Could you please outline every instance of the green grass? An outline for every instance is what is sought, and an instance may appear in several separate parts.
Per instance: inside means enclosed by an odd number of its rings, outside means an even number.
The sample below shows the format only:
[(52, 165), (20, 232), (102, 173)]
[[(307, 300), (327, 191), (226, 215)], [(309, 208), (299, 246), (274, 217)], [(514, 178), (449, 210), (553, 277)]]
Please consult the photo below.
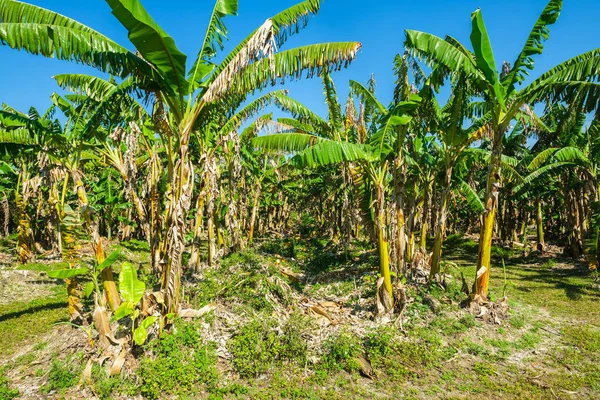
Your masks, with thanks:
[(6, 378), (4, 369), (0, 369), (0, 400), (10, 400), (18, 398), (19, 394), (18, 390), (11, 387), (7, 378)]
[(264, 316), (255, 318), (240, 328), (230, 341), (228, 347), (233, 356), (232, 364), (241, 377), (254, 378), (285, 362), (304, 365), (306, 361), (307, 344), (301, 335), (304, 330), (311, 327), (310, 320), (306, 317), (299, 314), (293, 314), (282, 327), (278, 327), (274, 319)]
[(62, 286), (56, 288), (53, 295), (46, 298), (36, 299), (29, 302), (20, 302), (10, 303), (6, 305), (0, 305), (0, 337), (8, 339), (6, 340), (0, 340), (0, 354), (6, 355), (11, 354), (21, 347), (22, 342), (36, 338), (51, 330), (53, 324), (68, 320), (68, 314), (66, 296), (66, 289)]
[[(373, 298), (377, 272), (376, 254), (368, 243), (354, 243), (346, 253), (342, 247), (323, 239), (277, 240), (225, 257), (219, 265), (202, 271), (202, 278), (185, 284), (186, 299), (196, 308), (215, 301), (240, 318), (232, 321), (216, 312), (190, 323), (176, 322), (174, 331), (147, 345), (136, 355), (140, 366), (133, 376), (109, 378), (98, 365), (92, 369), (93, 391), (100, 398), (130, 397), (161, 398), (258, 399), (287, 398), (291, 399), (450, 398), (486, 399), (492, 393), (498, 398), (521, 399), (553, 398), (550, 386), (559, 397), (567, 392), (576, 392), (579, 398), (596, 398), (600, 395), (600, 321), (597, 304), (600, 294), (586, 268), (571, 268), (568, 260), (548, 258), (522, 257), (521, 252), (497, 247), (493, 252), (491, 291), (494, 298), (501, 297), (504, 287), (503, 258), (506, 265), (507, 293), (510, 306), (509, 317), (499, 325), (486, 324), (468, 313), (460, 304), (465, 297), (460, 288), (460, 271), (472, 283), (477, 247), (476, 242), (451, 235), (444, 251), (444, 258), (459, 267), (447, 266), (447, 271), (454, 276), (445, 289), (407, 286), (407, 295), (413, 300), (404, 312), (409, 319), (402, 331), (390, 325), (357, 329), (342, 318), (336, 327), (319, 327), (315, 317), (299, 314), (298, 299), (306, 295), (310, 301), (337, 299), (353, 312), (364, 309), (364, 300)], [(50, 298), (35, 300), (32, 304), (16, 303), (0, 306), (0, 335), (17, 339), (0, 342), (0, 355), (10, 354), (32, 338), (49, 330), (54, 322), (67, 319), (65, 288), (61, 284)], [(79, 376), (83, 363), (75, 357), (39, 368), (38, 375), (50, 377), (45, 389), (67, 394), (74, 390), (74, 376)], [(218, 358), (216, 344), (206, 341), (201, 330), (225, 326), (232, 334), (224, 344), (231, 358)], [(143, 243), (131, 242), (119, 245), (128, 259), (143, 260), (147, 254)], [(370, 360), (377, 378), (373, 380), (361, 376), (358, 359), (362, 356)], [(308, 276), (307, 282), (291, 282), (277, 269), (280, 265)], [(15, 390), (0, 373), (0, 400)], [(28, 353), (15, 360), (19, 365), (30, 365), (37, 353)], [(316, 348), (310, 338), (318, 332), (330, 336)], [(32, 352), (48, 352), (52, 345), (40, 340)], [(276, 256), (294, 257), (298, 262)]]

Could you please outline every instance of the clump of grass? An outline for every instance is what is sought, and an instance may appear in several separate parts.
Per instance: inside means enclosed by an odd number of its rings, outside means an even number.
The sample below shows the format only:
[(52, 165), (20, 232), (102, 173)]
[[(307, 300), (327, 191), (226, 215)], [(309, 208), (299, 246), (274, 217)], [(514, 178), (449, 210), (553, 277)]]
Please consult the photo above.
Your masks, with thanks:
[(273, 299), (285, 306), (290, 305), (292, 300), (287, 282), (280, 272), (263, 257), (250, 250), (239, 253), (235, 253), (224, 259), (219, 267), (214, 269), (208, 269), (204, 274), (203, 280), (187, 291), (189, 301), (197, 306), (201, 306), (219, 299), (243, 305), (254, 311), (273, 311)]
[(583, 351), (594, 353), (600, 351), (600, 331), (593, 329), (588, 326), (571, 326), (563, 328), (563, 339), (567, 344), (575, 347)]
[(521, 314), (517, 314), (510, 317), (509, 322), (512, 327), (518, 329), (520, 329), (524, 327), (526, 322), (526, 318), (525, 315)]
[(0, 369), (0, 400), (11, 400), (17, 398), (20, 394), (18, 390), (10, 387), (8, 379), (6, 378), (4, 369)]
[(205, 386), (211, 388), (215, 387), (220, 379), (215, 366), (217, 359), (215, 346), (211, 343), (205, 344), (193, 324), (177, 322), (173, 334), (164, 335), (150, 346), (152, 352), (154, 356), (142, 359), (137, 373), (141, 381), (140, 392), (146, 398), (156, 399), (166, 394), (182, 396), (196, 393)]
[(92, 384), (94, 393), (101, 399), (109, 399), (113, 398), (115, 393), (121, 394), (129, 398), (134, 397), (139, 393), (139, 389), (132, 380), (123, 378), (119, 376), (115, 376), (111, 377), (107, 376), (106, 371), (101, 366), (96, 363), (94, 363), (92, 367)]
[(273, 366), (283, 362), (289, 362), (304, 365), (306, 358), (307, 344), (301, 334), (308, 325), (306, 317), (294, 313), (285, 324), (279, 330), (275, 320), (270, 318), (255, 318), (240, 328), (238, 332), (228, 343), (228, 347), (234, 357), (233, 362), (234, 367), (242, 377), (249, 378), (256, 377), (266, 372)]
[(490, 356), (491, 354), (490, 350), (482, 344), (474, 342), (470, 340), (461, 340), (461, 346), (464, 352), (472, 355), (484, 357)]
[(342, 331), (339, 335), (330, 337), (325, 343), (324, 348), (324, 354), (321, 361), (321, 369), (332, 371), (338, 371), (345, 370), (349, 372), (354, 372), (358, 370), (359, 366), (356, 357), (364, 351), (359, 338), (352, 333), (347, 331)]
[(78, 383), (82, 368), (81, 362), (75, 357), (71, 356), (64, 360), (54, 359), (48, 373), (48, 381), (46, 385), (42, 387), (42, 391), (47, 393), (53, 391), (57, 391), (61, 392), (76, 385)]
[(474, 367), (475, 372), (480, 376), (490, 376), (496, 374), (496, 370), (492, 364), (484, 362), (477, 362), (478, 363), (475, 363), (473, 369)]
[(536, 347), (541, 340), (540, 335), (533, 331), (531, 332), (525, 332), (514, 344), (515, 349), (531, 349)]
[(466, 314), (459, 319), (444, 317), (438, 317), (433, 320), (430, 324), (430, 328), (436, 329), (446, 336), (450, 336), (466, 332), (470, 328), (474, 327), (477, 323), (474, 316), (471, 314)]

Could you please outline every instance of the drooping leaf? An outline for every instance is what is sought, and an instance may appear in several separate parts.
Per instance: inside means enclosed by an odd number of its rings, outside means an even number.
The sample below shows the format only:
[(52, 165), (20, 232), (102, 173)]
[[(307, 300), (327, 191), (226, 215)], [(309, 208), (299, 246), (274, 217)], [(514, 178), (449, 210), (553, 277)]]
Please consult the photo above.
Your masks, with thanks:
[(278, 99), (286, 97), (287, 91), (285, 90), (277, 90), (265, 94), (252, 101), (234, 114), (223, 126), (219, 131), (218, 136), (224, 135), (238, 129), (247, 120), (251, 118), (267, 106), (279, 100)]
[(572, 146), (568, 146), (562, 148), (555, 152), (553, 156), (559, 162), (569, 162), (579, 164), (581, 164), (588, 167), (591, 163), (587, 156), (578, 148)]
[(138, 0), (107, 0), (113, 14), (129, 32), (128, 37), (146, 61), (154, 65), (171, 89), (173, 93), (182, 98), (187, 93), (188, 87), (186, 77), (186, 62), (187, 56), (178, 49), (173, 39), (158, 25)]
[[(61, 25), (53, 25), (37, 22), (36, 18), (27, 19), (23, 18), (12, 19), (5, 15), (0, 20), (0, 44), (25, 51), (31, 54), (86, 64), (113, 75), (124, 77), (134, 72), (138, 72), (160, 84), (160, 80), (149, 64), (122, 46), (89, 28), (81, 28), (81, 24), (75, 23), (65, 23)], [(19, 2), (5, 0), (4, 4), (0, 10), (8, 4), (15, 4)], [(56, 21), (61, 21), (62, 16), (52, 13)], [(44, 10), (34, 6), (31, 12), (37, 13), (37, 10)]]
[(291, 160), (292, 164), (298, 167), (305, 167), (312, 168), (354, 161), (363, 161), (368, 162), (373, 161), (373, 157), (368, 150), (366, 146), (342, 141), (321, 141), (294, 156)]
[(541, 54), (544, 48), (543, 43), (548, 39), (550, 31), (548, 27), (554, 24), (558, 20), (562, 7), (562, 0), (550, 0), (541, 14), (534, 26), (521, 52), (514, 63), (510, 72), (502, 81), (508, 95), (514, 90), (516, 85), (522, 82), (528, 74), (528, 70), (533, 70), (534, 65), (533, 56)]
[(437, 62), (443, 65), (450, 70), (460, 72), (480, 82), (486, 81), (486, 77), (469, 56), (465, 55), (462, 51), (443, 39), (427, 33), (411, 30), (405, 30), (406, 38), (405, 45), (407, 49), (415, 53), (416, 57), (423, 58), (429, 62)]
[(121, 254), (119, 251), (112, 251), (106, 258), (106, 259), (97, 266), (96, 269), (97, 272), (101, 272), (104, 269), (113, 265), (119, 258)]
[(298, 80), (304, 76), (309, 78), (319, 74), (324, 70), (333, 71), (349, 65), (356, 55), (362, 44), (355, 42), (341, 42), (339, 43), (327, 43), (304, 46), (276, 53), (272, 59), (266, 58), (246, 66), (232, 76), (230, 80), (223, 82), (212, 94), (205, 97), (206, 101), (212, 101), (227, 94), (233, 95), (242, 93), (247, 94), (285, 80)]
[(375, 110), (380, 114), (386, 114), (387, 110), (368, 89), (358, 82), (350, 79), (349, 85), (351, 89), (357, 97), (367, 105), (371, 107)]
[(471, 210), (479, 214), (483, 213), (485, 209), (484, 205), (481, 199), (476, 192), (466, 181), (460, 180), (456, 188), (457, 191), (466, 201)]
[(522, 183), (514, 187), (513, 193), (517, 193), (533, 184), (543, 177), (558, 173), (563, 169), (576, 166), (577, 165), (569, 162), (558, 162), (546, 165), (537, 169), (525, 177), (523, 179)]
[(88, 268), (75, 268), (77, 269), (72, 269), (52, 270), (47, 272), (48, 277), (56, 279), (67, 279), (72, 277), (85, 275), (90, 272)]
[(272, 150), (284, 152), (295, 152), (302, 151), (316, 144), (326, 140), (314, 135), (303, 133), (282, 133), (280, 134), (276, 134), (256, 137), (252, 139), (252, 145), (259, 148), (267, 150)]
[(322, 74), (323, 90), (325, 100), (328, 110), (328, 118), (329, 124), (333, 133), (336, 134), (340, 132), (342, 127), (342, 110), (339, 102), (335, 85), (330, 75), (326, 69)]

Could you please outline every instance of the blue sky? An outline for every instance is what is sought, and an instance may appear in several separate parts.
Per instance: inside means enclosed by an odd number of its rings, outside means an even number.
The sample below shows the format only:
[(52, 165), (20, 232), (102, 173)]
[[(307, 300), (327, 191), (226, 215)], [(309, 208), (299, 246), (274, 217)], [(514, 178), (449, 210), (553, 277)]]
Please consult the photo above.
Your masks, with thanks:
[[(285, 48), (314, 43), (334, 41), (360, 41), (363, 46), (356, 59), (348, 69), (337, 72), (333, 76), (341, 99), (346, 98), (349, 78), (364, 82), (374, 73), (378, 84), (377, 95), (386, 105), (391, 99), (393, 89), (392, 62), (395, 54), (402, 52), (404, 29), (415, 29), (442, 36), (449, 34), (469, 45), (470, 13), (481, 7), (499, 68), (503, 60), (514, 61), (538, 16), (546, 4), (547, 0), (432, 0), (424, 1), (390, 0), (371, 1), (355, 0), (325, 0), (319, 13), (300, 34), (293, 37), (286, 43)], [(54, 74), (79, 72), (98, 74), (95, 69), (15, 51), (7, 47), (0, 46), (0, 101), (24, 111), (32, 105), (44, 111), (50, 104), (49, 95), (59, 89), (51, 78)], [(536, 59), (536, 67), (532, 74), (533, 78), (560, 62), (586, 51), (600, 47), (600, 37), (597, 31), (600, 14), (600, 0), (565, 0), (560, 20), (551, 29), (550, 39), (546, 42), (544, 54)], [(212, 10), (213, 0), (190, 1), (176, 0), (142, 0), (144, 5), (155, 19), (175, 40), (179, 48), (188, 55), (188, 66), (192, 63), (203, 38), (207, 20)], [(51, 9), (86, 24), (130, 48), (126, 31), (112, 15), (107, 4), (99, 0), (33, 0), (34, 4)], [(270, 16), (298, 2), (294, 0), (240, 0), (239, 15), (225, 19), (231, 35), (225, 51), (232, 47)], [(285, 84), (292, 96), (322, 114), (326, 115), (320, 80), (314, 79)]]

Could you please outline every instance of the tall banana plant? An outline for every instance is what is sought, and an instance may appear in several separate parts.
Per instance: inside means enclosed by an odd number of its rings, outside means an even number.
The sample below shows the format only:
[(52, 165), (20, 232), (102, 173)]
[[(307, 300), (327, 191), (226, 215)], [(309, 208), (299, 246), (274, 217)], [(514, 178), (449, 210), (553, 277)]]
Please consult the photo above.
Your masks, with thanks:
[[(488, 131), (491, 114), (487, 113), (478, 118), (470, 114), (475, 105), (470, 100), (476, 92), (464, 75), (458, 75), (453, 84), (450, 98), (444, 107), (440, 107), (435, 97), (434, 90), (429, 86), (424, 86), (423, 95), (427, 104), (423, 108), (430, 111), (426, 117), (429, 129), (439, 137), (440, 153), (443, 159), (443, 178), (442, 191), (437, 209), (437, 224), (435, 228), (435, 238), (431, 262), (430, 281), (436, 280), (439, 274), (443, 243), (445, 235), (448, 205), (453, 185), (453, 170), (458, 160), (474, 141), (481, 139)], [(465, 121), (468, 117), (472, 122), (465, 127)]]
[[(388, 188), (387, 179), (390, 169), (390, 164), (397, 156), (397, 151), (404, 152), (403, 141), (406, 128), (419, 104), (421, 98), (412, 94), (405, 100), (393, 105), (389, 109), (382, 105), (368, 89), (356, 82), (350, 82), (355, 94), (367, 105), (377, 110), (378, 116), (373, 135), (360, 141), (361, 131), (365, 136), (367, 131), (363, 117), (356, 128), (358, 134), (354, 136), (342, 136), (339, 132), (345, 131), (338, 128), (331, 129), (337, 121), (343, 121), (342, 113), (337, 119), (331, 110), (328, 122), (300, 104), (296, 106), (296, 121), (286, 121), (290, 123), (291, 133), (281, 133), (254, 138), (253, 144), (259, 148), (296, 153), (290, 159), (290, 163), (299, 168), (311, 168), (350, 163), (356, 164), (355, 173), (367, 179), (373, 191), (373, 210), (380, 262), (380, 272), (383, 282), (382, 287), (383, 295), (378, 297), (382, 307), (381, 312), (389, 312), (393, 307), (393, 290), (391, 277), (388, 226), (386, 215), (386, 193)], [(324, 80), (326, 91), (333, 86), (325, 75)]]
[[(464, 50), (467, 48), (456, 40), (448, 41), (427, 33), (407, 29), (405, 45), (416, 56), (465, 74), (481, 90), (488, 109), (491, 113), (490, 124), (493, 133), (492, 154), (488, 169), (485, 199), (485, 209), (480, 237), (475, 288), (475, 295), (482, 299), (487, 299), (491, 262), (491, 244), (501, 182), (500, 177), (502, 146), (502, 138), (518, 112), (524, 105), (545, 99), (550, 95), (557, 99), (578, 88), (592, 95), (598, 86), (594, 83), (600, 73), (600, 50), (596, 49), (559, 64), (524, 87), (520, 88), (534, 64), (533, 56), (542, 53), (544, 41), (549, 37), (549, 26), (557, 22), (562, 6), (562, 0), (551, 0), (543, 10), (512, 67), (508, 64), (503, 65), (501, 74), (498, 73), (491, 44), (480, 9), (476, 10), (471, 16), (472, 28), (470, 38), (474, 56)], [(592, 107), (598, 104), (592, 101), (593, 96), (587, 106)]]
[[(42, 116), (32, 107), (27, 114), (18, 111), (4, 104), (0, 112), (0, 142), (6, 155), (10, 155), (10, 163), (15, 167), (10, 169), (17, 174), (14, 197), (18, 220), (17, 227), (18, 239), (17, 251), (21, 264), (34, 260), (38, 244), (35, 237), (35, 219), (30, 216), (32, 212), (39, 216), (42, 197), (41, 186), (50, 186), (54, 189), (57, 182), (55, 179), (56, 175), (50, 173), (51, 167), (48, 156), (52, 148), (61, 142), (59, 136), (59, 123), (49, 117), (53, 114), (52, 107)], [(39, 199), (36, 212), (31, 209), (31, 199)]]
[(222, 47), (228, 33), (223, 18), (237, 14), (238, 0), (216, 0), (199, 53), (190, 69), (186, 67), (187, 56), (178, 49), (173, 38), (164, 31), (137, 0), (106, 0), (114, 16), (129, 31), (129, 39), (137, 51), (133, 52), (96, 31), (74, 20), (36, 6), (9, 0), (1, 0), (0, 5), (0, 43), (35, 54), (87, 64), (119, 77), (133, 77), (137, 86), (152, 94), (155, 100), (153, 117), (156, 131), (163, 136), (168, 144), (168, 179), (165, 241), (161, 244), (162, 289), (165, 293), (165, 313), (177, 312), (178, 308), (182, 255), (186, 230), (185, 218), (191, 203), (194, 170), (189, 153), (189, 144), (193, 131), (210, 124), (219, 110), (235, 108), (251, 93), (285, 78), (299, 78), (305, 70), (308, 76), (347, 65), (355, 56), (361, 44), (355, 42), (318, 44), (277, 52), (289, 36), (305, 26), (309, 17), (320, 9), (320, 0), (306, 0), (270, 18), (241, 42), (219, 63), (214, 62), (218, 49)]
[[(536, 194), (538, 221), (543, 218), (539, 196), (540, 187), (553, 188), (553, 192), (561, 191), (559, 198), (563, 199), (566, 217), (563, 223), (566, 232), (567, 252), (576, 258), (584, 251), (591, 264), (597, 264), (597, 249), (598, 237), (596, 209), (599, 197), (598, 176), (599, 159), (597, 153), (599, 138), (599, 126), (596, 119), (585, 129), (586, 116), (581, 97), (577, 96), (572, 104), (564, 105), (559, 104), (549, 108), (545, 118), (550, 129), (544, 135), (540, 135), (539, 139), (532, 149), (536, 154), (527, 167), (529, 174), (524, 178), (522, 183), (514, 188), (514, 193), (529, 192)], [(538, 241), (543, 241), (542, 225), (538, 222)]]

